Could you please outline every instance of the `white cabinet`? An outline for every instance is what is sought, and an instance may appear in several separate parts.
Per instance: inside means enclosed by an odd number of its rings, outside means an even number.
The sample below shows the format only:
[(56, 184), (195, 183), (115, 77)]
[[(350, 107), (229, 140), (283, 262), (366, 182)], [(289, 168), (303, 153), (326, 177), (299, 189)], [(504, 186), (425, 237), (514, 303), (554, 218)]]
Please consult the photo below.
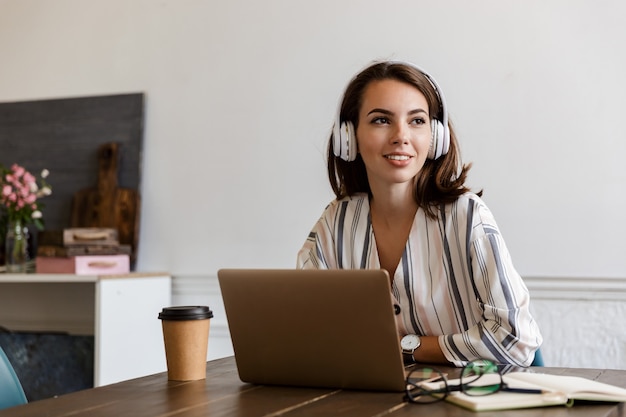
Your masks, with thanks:
[(94, 386), (105, 385), (142, 376), (165, 371), (166, 365), (161, 326), (158, 313), (171, 303), (171, 278), (169, 274), (157, 273), (132, 273), (121, 275), (97, 276), (80, 276), (68, 274), (0, 274), (0, 325), (14, 331), (61, 331), (76, 335), (94, 335)]

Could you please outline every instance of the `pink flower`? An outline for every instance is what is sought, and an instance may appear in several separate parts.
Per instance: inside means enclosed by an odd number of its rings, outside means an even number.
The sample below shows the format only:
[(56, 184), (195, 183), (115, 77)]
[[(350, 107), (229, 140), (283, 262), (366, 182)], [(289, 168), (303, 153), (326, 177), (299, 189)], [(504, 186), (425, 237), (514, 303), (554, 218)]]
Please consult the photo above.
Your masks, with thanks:
[(25, 169), (22, 167), (16, 164), (13, 164), (11, 168), (14, 173), (16, 177), (20, 177), (25, 173)]
[(33, 221), (37, 227), (42, 228), (42, 214), (37, 203), (37, 199), (51, 194), (51, 188), (45, 179), (49, 173), (47, 170), (42, 170), (40, 185), (35, 177), (23, 167), (17, 164), (13, 164), (9, 170), (0, 165), (0, 203), (4, 206), (10, 220), (20, 220), (27, 223)]

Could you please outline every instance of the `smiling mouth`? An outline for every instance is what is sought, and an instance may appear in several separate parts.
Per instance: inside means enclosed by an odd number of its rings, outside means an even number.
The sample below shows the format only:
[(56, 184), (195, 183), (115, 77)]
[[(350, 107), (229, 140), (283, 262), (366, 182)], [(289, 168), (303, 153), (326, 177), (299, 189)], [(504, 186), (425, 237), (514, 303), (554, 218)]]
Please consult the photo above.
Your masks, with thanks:
[(412, 157), (408, 155), (400, 155), (394, 154), (392, 155), (384, 155), (385, 158), (393, 160), (402, 161), (408, 160)]

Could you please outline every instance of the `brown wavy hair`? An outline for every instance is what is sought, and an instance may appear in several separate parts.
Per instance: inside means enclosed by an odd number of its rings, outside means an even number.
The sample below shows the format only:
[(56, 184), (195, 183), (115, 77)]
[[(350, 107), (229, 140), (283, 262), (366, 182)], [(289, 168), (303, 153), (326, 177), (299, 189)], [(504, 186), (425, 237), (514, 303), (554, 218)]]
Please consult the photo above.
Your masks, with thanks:
[[(449, 120), (450, 138), (450, 146), (447, 154), (435, 160), (427, 159), (424, 165), (415, 178), (414, 198), (420, 208), (424, 209), (429, 216), (436, 218), (436, 207), (441, 204), (454, 202), (458, 197), (469, 190), (464, 184), (471, 164), (462, 164), (455, 131)], [(358, 115), (361, 107), (365, 90), (369, 84), (375, 81), (390, 79), (406, 83), (416, 87), (426, 98), (432, 118), (442, 120), (442, 106), (438, 95), (433, 86), (423, 73), (411, 65), (398, 62), (380, 62), (370, 66), (355, 76), (346, 88), (340, 110), (340, 121), (352, 121), (356, 132), (359, 121)], [(328, 147), (327, 162), (329, 180), (337, 200), (360, 192), (371, 193), (364, 162), (358, 153), (354, 161), (348, 162), (334, 155), (333, 144), (333, 134), (331, 133)], [(437, 109), (435, 114), (432, 109)]]

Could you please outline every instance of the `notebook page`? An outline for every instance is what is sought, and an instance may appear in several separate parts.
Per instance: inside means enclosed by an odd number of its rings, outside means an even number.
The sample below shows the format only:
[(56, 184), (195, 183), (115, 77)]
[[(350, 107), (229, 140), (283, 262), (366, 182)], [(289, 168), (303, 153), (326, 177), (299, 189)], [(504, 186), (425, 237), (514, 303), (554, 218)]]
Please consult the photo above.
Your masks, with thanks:
[(503, 377), (506, 382), (512, 385), (518, 384), (518, 381), (542, 387), (549, 390), (557, 391), (561, 391), (567, 394), (569, 398), (581, 400), (598, 401), (612, 401), (619, 402), (626, 401), (626, 389), (580, 377), (561, 375), (554, 375), (538, 373), (520, 372), (512, 372)]

